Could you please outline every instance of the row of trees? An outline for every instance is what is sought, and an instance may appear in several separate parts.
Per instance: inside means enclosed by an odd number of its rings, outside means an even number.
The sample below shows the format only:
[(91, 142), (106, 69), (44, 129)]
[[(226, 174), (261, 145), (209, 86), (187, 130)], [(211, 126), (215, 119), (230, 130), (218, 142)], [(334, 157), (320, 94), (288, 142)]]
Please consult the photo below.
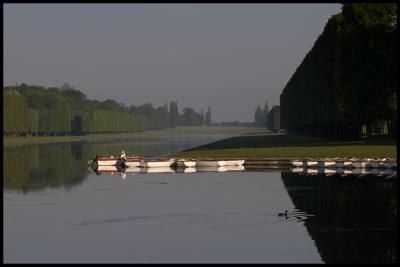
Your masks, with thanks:
[(394, 2), (390, 4), (343, 4), (342, 12), (331, 17), (309, 53), (306, 56), (285, 87), (280, 97), (283, 128), (287, 129), (289, 133), (302, 133), (326, 136), (358, 138), (364, 135), (369, 136), (375, 133), (386, 134), (396, 137), (397, 127), (397, 104), (396, 100), (397, 80), (396, 60), (397, 48), (396, 38), (397, 26), (397, 6)]
[(61, 88), (53, 87), (47, 88), (40, 86), (22, 84), (14, 86), (3, 87), (3, 133), (7, 135), (22, 135), (31, 134), (38, 135), (81, 134), (96, 133), (129, 132), (174, 128), (178, 126), (211, 125), (211, 115), (210, 106), (206, 116), (188, 107), (183, 108), (183, 114), (179, 113), (177, 102), (171, 101), (169, 107), (166, 102), (163, 106), (155, 107), (150, 103), (138, 106), (132, 105), (128, 107), (111, 99), (103, 101), (90, 100), (80, 91), (65, 83)]
[(267, 100), (264, 105), (264, 108), (261, 108), (260, 105), (258, 105), (255, 111), (254, 120), (254, 126), (259, 127), (267, 127), (269, 108), (269, 106)]

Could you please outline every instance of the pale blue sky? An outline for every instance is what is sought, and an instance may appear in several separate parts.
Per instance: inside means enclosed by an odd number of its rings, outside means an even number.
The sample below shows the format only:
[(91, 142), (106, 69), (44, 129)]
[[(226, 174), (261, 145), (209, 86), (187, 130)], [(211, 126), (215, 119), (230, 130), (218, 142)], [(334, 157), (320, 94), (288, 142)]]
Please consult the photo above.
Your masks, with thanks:
[(138, 105), (150, 102), (157, 106), (172, 100), (178, 101), (180, 112), (185, 105), (199, 110), (211, 105), (213, 121), (253, 121), (255, 108), (268, 100), (270, 106), (279, 104), (279, 96), (289, 79), (321, 33), (326, 23), (331, 16), (341, 11), (341, 4), (4, 4), (4, 54), (3, 69), (5, 86), (21, 82), (46, 86), (60, 86), (66, 82), (83, 91), (89, 98), (101, 100), (111, 98), (128, 105), (133, 104)]

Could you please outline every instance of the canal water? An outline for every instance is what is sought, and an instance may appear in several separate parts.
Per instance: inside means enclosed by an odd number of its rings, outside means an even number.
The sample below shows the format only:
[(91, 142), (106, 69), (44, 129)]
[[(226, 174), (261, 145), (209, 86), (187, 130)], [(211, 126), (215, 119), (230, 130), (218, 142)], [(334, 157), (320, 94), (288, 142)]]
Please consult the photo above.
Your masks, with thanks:
[(397, 263), (396, 253), (397, 217), (397, 180), (382, 176), (366, 175), (362, 176), (350, 175), (309, 175), (287, 172), (241, 171), (180, 173), (95, 173), (86, 163), (97, 154), (104, 156), (117, 155), (124, 149), (128, 155), (135, 154), (146, 157), (165, 155), (220, 139), (225, 136), (190, 137), (138, 139), (134, 141), (89, 143), (50, 144), (3, 148), (3, 262), (9, 263), (239, 263)]

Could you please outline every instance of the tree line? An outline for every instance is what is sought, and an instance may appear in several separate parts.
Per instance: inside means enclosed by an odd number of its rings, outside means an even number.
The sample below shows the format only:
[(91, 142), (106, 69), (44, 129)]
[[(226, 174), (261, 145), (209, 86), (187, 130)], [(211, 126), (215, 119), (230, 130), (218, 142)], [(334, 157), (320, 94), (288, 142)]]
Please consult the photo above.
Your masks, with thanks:
[(356, 138), (378, 134), (386, 134), (395, 138), (397, 131), (397, 103), (396, 99), (397, 83), (397, 67), (396, 63), (397, 47), (396, 39), (397, 27), (397, 7), (396, 3), (372, 4), (358, 4), (343, 4), (341, 13), (332, 16), (327, 23), (323, 31), (303, 60), (285, 87), (280, 97), (283, 128), (287, 129), (289, 133), (296, 133), (351, 138)]
[(65, 83), (61, 88), (30, 85), (23, 84), (3, 87), (3, 134), (7, 136), (34, 135), (66, 135), (100, 133), (134, 132), (150, 130), (157, 130), (182, 126), (190, 126), (211, 125), (211, 110), (209, 106), (206, 114), (200, 113), (189, 107), (184, 107), (182, 115), (179, 111), (178, 103), (174, 101), (159, 107), (155, 107), (150, 103), (137, 106), (126, 106), (111, 99), (101, 101), (88, 99), (84, 93)]

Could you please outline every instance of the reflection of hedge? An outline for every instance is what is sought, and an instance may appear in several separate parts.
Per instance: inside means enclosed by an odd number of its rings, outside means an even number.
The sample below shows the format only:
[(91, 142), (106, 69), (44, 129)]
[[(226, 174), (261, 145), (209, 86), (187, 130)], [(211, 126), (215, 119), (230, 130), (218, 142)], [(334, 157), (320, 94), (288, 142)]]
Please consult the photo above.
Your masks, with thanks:
[(3, 154), (4, 159), (3, 182), (4, 189), (11, 190), (16, 190), (26, 192), (44, 189), (50, 187), (60, 187), (69, 188), (75, 185), (82, 183), (86, 176), (86, 161), (79, 160), (74, 157), (71, 148), (71, 144), (59, 144), (51, 146), (45, 146), (41, 145), (14, 147), (8, 147)]

